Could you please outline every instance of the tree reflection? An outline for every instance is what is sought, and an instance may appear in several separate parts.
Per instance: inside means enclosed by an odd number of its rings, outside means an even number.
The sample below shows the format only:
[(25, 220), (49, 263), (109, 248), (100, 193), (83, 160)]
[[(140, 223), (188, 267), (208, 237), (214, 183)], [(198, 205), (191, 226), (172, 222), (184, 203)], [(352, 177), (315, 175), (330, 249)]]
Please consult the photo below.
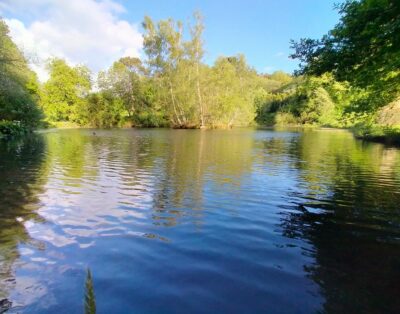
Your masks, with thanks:
[[(177, 225), (182, 217), (188, 217), (197, 225), (201, 224), (205, 190), (212, 185), (217, 186), (222, 190), (227, 188), (229, 193), (240, 190), (241, 176), (250, 172), (253, 162), (251, 153), (254, 143), (251, 130), (228, 131), (166, 130), (98, 130), (95, 137), (90, 130), (63, 130), (65, 131), (46, 134), (48, 153), (48, 162), (51, 166), (50, 188), (63, 188), (53, 193), (53, 197), (60, 199), (51, 210), (53, 215), (56, 211), (62, 212), (62, 207), (80, 207), (79, 216), (74, 217), (70, 211), (69, 219), (73, 218), (75, 223), (83, 228), (88, 219), (110, 216), (119, 217), (130, 214), (136, 217), (149, 215), (154, 225), (168, 227)], [(80, 195), (86, 196), (84, 204)]]
[[(36, 211), (40, 205), (37, 196), (43, 186), (45, 178), (44, 156), (45, 150), (45, 144), (42, 136), (38, 135), (33, 135), (27, 138), (6, 142), (0, 141), (0, 240), (0, 299), (7, 297), (10, 289), (15, 283), (13, 265), (19, 257), (18, 246), (22, 243), (26, 243), (31, 241), (30, 237), (25, 227), (24, 223), (29, 220), (38, 221), (42, 221), (43, 218), (38, 215)], [(41, 247), (39, 243), (30, 243), (34, 245)]]
[(287, 197), (297, 202), (296, 212), (283, 210), (282, 226), (284, 236), (291, 238), (299, 238), (309, 242), (314, 248), (312, 252), (304, 252), (315, 257), (315, 264), (306, 266), (306, 270), (311, 278), (319, 285), (325, 298), (324, 311), (328, 313), (398, 313), (400, 309), (400, 301), (398, 297), (400, 290), (400, 234), (399, 230), (400, 216), (398, 209), (400, 202), (400, 187), (397, 179), (399, 174), (399, 152), (376, 144), (365, 144), (355, 141), (346, 134), (326, 134), (320, 132), (302, 137), (292, 145), (290, 153), (295, 159), (296, 166), (299, 170), (300, 182), (306, 184), (299, 187), (298, 191), (289, 193)]
[[(0, 259), (0, 298), (7, 297), (15, 279), (16, 262), (25, 247), (20, 243), (44, 243), (54, 251), (43, 255), (62, 269), (65, 264), (54, 257), (66, 253), (67, 263), (79, 268), (90, 251), (114, 257), (114, 245), (128, 251), (159, 249), (159, 241), (147, 241), (142, 238), (170, 241), (184, 237), (190, 238), (194, 228), (197, 232), (209, 219), (215, 235), (232, 239), (233, 247), (242, 248), (251, 244), (252, 239), (261, 239), (254, 252), (272, 241), (281, 241), (280, 235), (269, 229), (279, 218), (284, 237), (299, 239), (308, 243), (302, 253), (312, 256), (313, 264), (304, 266), (308, 276), (318, 284), (325, 301), (325, 312), (395, 312), (400, 306), (397, 296), (400, 288), (399, 212), (400, 194), (400, 152), (380, 145), (354, 141), (350, 134), (339, 132), (276, 133), (247, 130), (218, 131), (180, 130), (97, 130), (95, 137), (91, 130), (67, 130), (35, 136), (21, 142), (0, 143)], [(35, 279), (49, 267), (39, 259), (35, 265), (43, 268), (26, 271)], [(249, 234), (255, 224), (259, 236), (235, 238), (238, 231)], [(211, 236), (202, 243), (221, 249)], [(289, 262), (299, 262), (295, 252)], [(221, 222), (227, 228), (218, 233)], [(248, 261), (255, 256), (249, 250)], [(230, 225), (233, 215), (237, 224)], [(231, 252), (222, 250), (216, 250), (222, 254)], [(205, 256), (203, 262), (213, 262)], [(100, 266), (104, 261), (94, 259)], [(222, 219), (213, 225), (214, 218)], [(242, 257), (242, 250), (238, 250), (238, 256)], [(30, 239), (28, 230), (35, 239)]]
[(242, 131), (235, 135), (228, 131), (207, 131), (177, 130), (168, 134), (167, 144), (160, 155), (160, 161), (157, 165), (158, 178), (155, 185), (154, 208), (153, 218), (156, 224), (167, 226), (173, 226), (177, 224), (177, 220), (184, 215), (191, 215), (195, 224), (201, 224), (202, 214), (204, 207), (204, 194), (206, 189), (215, 184), (221, 191), (227, 189), (228, 194), (240, 190), (241, 176), (250, 172), (253, 162), (251, 151), (255, 142), (250, 131)]

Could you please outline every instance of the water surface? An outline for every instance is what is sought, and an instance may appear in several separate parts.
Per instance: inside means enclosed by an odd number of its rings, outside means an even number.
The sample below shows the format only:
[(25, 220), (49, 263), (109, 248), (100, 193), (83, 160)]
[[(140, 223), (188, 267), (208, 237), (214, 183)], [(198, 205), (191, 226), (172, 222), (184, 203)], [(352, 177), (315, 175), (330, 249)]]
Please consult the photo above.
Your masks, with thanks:
[(26, 139), (0, 144), (0, 299), (6, 298), (14, 303), (10, 313), (83, 313), (85, 269), (90, 268), (93, 274), (98, 313), (354, 313), (371, 312), (400, 313), (400, 153), (398, 149), (357, 141), (347, 132), (327, 130), (301, 132), (242, 129), (229, 131), (155, 130), (95, 130), (60, 130), (35, 135)]

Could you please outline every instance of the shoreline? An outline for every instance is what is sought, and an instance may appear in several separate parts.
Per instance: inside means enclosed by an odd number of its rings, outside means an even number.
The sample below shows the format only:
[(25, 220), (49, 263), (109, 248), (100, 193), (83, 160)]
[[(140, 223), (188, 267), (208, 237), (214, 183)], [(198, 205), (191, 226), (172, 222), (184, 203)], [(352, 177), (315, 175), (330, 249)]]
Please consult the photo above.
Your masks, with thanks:
[(360, 140), (367, 142), (380, 143), (389, 146), (393, 146), (400, 147), (400, 127), (390, 127), (382, 125), (378, 125), (359, 127), (353, 127), (345, 128), (324, 126), (304, 125), (282, 125), (278, 126), (257, 126), (261, 129), (266, 129), (273, 130), (277, 128), (302, 129), (306, 129), (310, 130), (314, 129), (325, 130), (340, 130), (349, 132), (353, 135), (355, 139)]
[[(302, 130), (327, 130), (346, 131), (352, 133), (355, 139), (368, 142), (379, 143), (390, 146), (400, 147), (400, 128), (375, 125), (376, 126), (359, 128), (356, 127), (348, 128), (308, 125), (277, 125), (273, 126), (269, 125), (252, 125), (248, 128), (252, 128), (263, 130), (295, 129)], [(144, 127), (137, 126), (133, 127), (126, 127), (104, 128), (103, 129), (160, 129), (183, 130), (228, 130), (242, 128), (246, 128), (248, 127), (218, 128), (207, 127), (199, 128), (185, 128), (163, 127)], [(83, 126), (60, 126), (62, 127), (42, 128), (36, 129), (28, 133), (43, 133), (52, 132), (57, 130), (76, 129), (102, 129), (102, 128)], [(0, 133), (0, 141), (10, 137)]]

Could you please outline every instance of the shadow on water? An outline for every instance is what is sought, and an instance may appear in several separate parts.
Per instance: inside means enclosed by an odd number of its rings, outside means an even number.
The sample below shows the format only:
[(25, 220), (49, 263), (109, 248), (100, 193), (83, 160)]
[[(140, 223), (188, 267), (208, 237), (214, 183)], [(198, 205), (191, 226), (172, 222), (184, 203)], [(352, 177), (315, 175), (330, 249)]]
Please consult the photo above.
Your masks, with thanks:
[(97, 130), (94, 137), (92, 130), (67, 130), (46, 133), (20, 142), (0, 143), (0, 198), (0, 300), (20, 294), (20, 304), (28, 313), (74, 312), (82, 308), (84, 269), (89, 266), (94, 272), (97, 311), (113, 313), (142, 312), (201, 312), (205, 306), (213, 312), (246, 312), (250, 308), (255, 312), (314, 312), (318, 310), (329, 313), (398, 312), (400, 280), (399, 210), (400, 198), (400, 151), (379, 145), (357, 142), (346, 132), (268, 132), (249, 130), (215, 131), (175, 130)]
[(301, 179), (300, 192), (288, 193), (287, 197), (293, 205), (284, 206), (282, 214), (282, 223), (283, 233), (285, 237), (302, 239), (312, 244), (313, 250), (303, 252), (315, 258), (314, 264), (305, 266), (308, 276), (319, 285), (321, 294), (325, 297), (323, 311), (327, 313), (400, 313), (400, 223), (399, 205), (400, 201), (400, 155), (398, 150), (385, 148), (384, 146), (353, 141), (347, 134), (329, 135), (322, 133), (315, 133), (314, 135), (302, 136), (299, 141), (292, 143), (290, 153), (293, 157)]
[(201, 211), (204, 200), (204, 187), (206, 180), (221, 186), (235, 182), (234, 178), (250, 171), (252, 165), (251, 152), (253, 141), (251, 131), (231, 141), (225, 131), (217, 132), (202, 132), (183, 130), (166, 131), (162, 130), (106, 131), (98, 130), (94, 138), (91, 131), (69, 130), (62, 133), (47, 133), (47, 144), (53, 171), (61, 178), (66, 200), (73, 198), (75, 194), (86, 194), (88, 201), (87, 206), (96, 207), (97, 213), (102, 211), (107, 212), (107, 203), (102, 203), (101, 209), (96, 202), (90, 202), (89, 194), (95, 190), (100, 193), (109, 194), (112, 188), (118, 188), (119, 196), (111, 205), (118, 204), (120, 208), (136, 210), (150, 208), (154, 225), (167, 227), (177, 225), (179, 219), (190, 211), (196, 221), (201, 220)]
[(45, 147), (45, 143), (42, 136), (33, 135), (22, 139), (7, 141), (0, 141), (0, 211), (0, 299), (7, 298), (10, 290), (15, 286), (14, 264), (20, 256), (18, 246), (23, 243), (28, 243), (38, 249), (41, 249), (41, 243), (33, 241), (26, 230), (25, 223), (28, 221), (43, 221), (43, 218), (38, 215), (36, 211), (39, 206), (37, 195), (43, 187), (44, 181), (44, 168), (43, 170)]
[(236, 179), (250, 171), (252, 164), (251, 152), (253, 141), (250, 134), (230, 140), (225, 131), (217, 132), (176, 131), (176, 133), (170, 133), (164, 144), (162, 153), (158, 155), (156, 167), (159, 174), (154, 195), (153, 212), (154, 223), (158, 225), (173, 226), (178, 224), (178, 219), (185, 215), (192, 215), (193, 223), (199, 227), (202, 223), (204, 205), (207, 201), (204, 195), (206, 186), (211, 182), (223, 191), (228, 184), (230, 190), (240, 190), (240, 180)]

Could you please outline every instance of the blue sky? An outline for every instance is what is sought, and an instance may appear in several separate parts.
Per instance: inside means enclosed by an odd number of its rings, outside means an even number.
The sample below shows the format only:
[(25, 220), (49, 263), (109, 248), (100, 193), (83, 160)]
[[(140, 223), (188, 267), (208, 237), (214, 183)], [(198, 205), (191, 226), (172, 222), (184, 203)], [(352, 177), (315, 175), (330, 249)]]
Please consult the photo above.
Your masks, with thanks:
[(211, 65), (219, 55), (245, 54), (249, 64), (261, 72), (272, 72), (276, 70), (291, 72), (297, 67), (297, 62), (289, 59), (289, 40), (304, 37), (319, 38), (335, 25), (339, 19), (338, 13), (333, 9), (334, 4), (343, 0), (236, 0), (229, 1), (215, 0), (149, 0), (135, 1), (113, 0), (0, 0), (0, 14), (9, 26), (11, 35), (16, 43), (29, 55), (33, 55), (38, 62), (32, 63), (32, 67), (37, 71), (40, 77), (45, 78), (45, 70), (43, 65), (48, 57), (63, 57), (72, 64), (82, 63), (87, 65), (95, 72), (108, 67), (117, 59), (125, 55), (142, 56), (141, 25), (144, 16), (148, 15), (155, 20), (170, 18), (188, 21), (194, 11), (199, 10), (204, 16), (205, 27), (204, 37), (206, 54), (205, 61)]
[(249, 63), (259, 71), (272, 71), (280, 69), (291, 73), (297, 66), (296, 62), (287, 58), (290, 53), (289, 44), (290, 39), (297, 39), (304, 37), (319, 38), (335, 25), (339, 18), (337, 11), (333, 9), (334, 5), (339, 0), (236, 0), (230, 1), (204, 0), (200, 1), (192, 0), (150, 0), (148, 1), (120, 1), (127, 9), (126, 17), (134, 21), (140, 20), (144, 15), (148, 15), (157, 20), (171, 17), (185, 21), (195, 10), (199, 10), (204, 16), (206, 29), (204, 34), (206, 53), (206, 62), (211, 63), (220, 55), (230, 55), (238, 53), (244, 53)]

